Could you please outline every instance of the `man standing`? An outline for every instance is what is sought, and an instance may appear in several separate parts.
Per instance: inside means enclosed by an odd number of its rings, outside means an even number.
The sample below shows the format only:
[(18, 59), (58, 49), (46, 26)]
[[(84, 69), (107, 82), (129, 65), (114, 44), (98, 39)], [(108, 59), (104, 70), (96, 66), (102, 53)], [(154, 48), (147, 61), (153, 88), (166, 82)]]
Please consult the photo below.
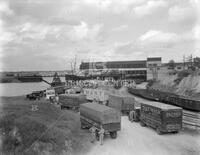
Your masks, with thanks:
[(133, 116), (134, 118), (134, 111), (130, 111), (129, 114), (129, 119), (132, 123), (134, 121)]
[(58, 94), (56, 94), (55, 99), (56, 104), (57, 106), (59, 102), (59, 98)]
[(103, 140), (105, 131), (102, 126), (103, 125), (101, 125), (99, 133), (100, 139), (100, 144), (103, 145)]
[(91, 133), (91, 143), (94, 143), (96, 136), (96, 129), (93, 125), (89, 130)]

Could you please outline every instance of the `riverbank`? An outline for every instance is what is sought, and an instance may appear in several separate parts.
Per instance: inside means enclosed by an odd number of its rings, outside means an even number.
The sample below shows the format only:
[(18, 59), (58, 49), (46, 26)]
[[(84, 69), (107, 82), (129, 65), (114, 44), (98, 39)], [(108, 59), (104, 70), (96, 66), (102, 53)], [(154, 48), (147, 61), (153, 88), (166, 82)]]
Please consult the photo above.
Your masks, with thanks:
[(17, 79), (18, 78), (13, 77), (0, 77), (0, 83), (20, 83), (22, 82)]
[(31, 154), (29, 155), (36, 154), (52, 155), (55, 154), (61, 155), (68, 154), (79, 154), (88, 151), (91, 145), (89, 140), (90, 136), (89, 132), (85, 130), (80, 130), (80, 120), (79, 115), (80, 114), (65, 110), (62, 110), (54, 105), (43, 99), (39, 101), (33, 101), (25, 100), (25, 96), (18, 96), (14, 97), (1, 97), (1, 107), (0, 105), (1, 113), (1, 118), (0, 123), (2, 146), (3, 154), (14, 153), (14, 151), (16, 155)]

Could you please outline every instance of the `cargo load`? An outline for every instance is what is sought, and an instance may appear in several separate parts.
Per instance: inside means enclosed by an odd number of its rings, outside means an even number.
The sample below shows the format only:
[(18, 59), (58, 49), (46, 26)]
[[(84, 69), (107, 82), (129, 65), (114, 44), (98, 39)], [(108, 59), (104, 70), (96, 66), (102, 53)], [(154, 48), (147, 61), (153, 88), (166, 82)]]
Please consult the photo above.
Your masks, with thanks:
[(79, 105), (87, 102), (86, 97), (85, 95), (81, 94), (62, 94), (60, 95), (59, 96), (59, 102), (61, 105), (61, 109), (64, 108), (78, 108), (81, 106)]
[(83, 89), (83, 92), (86, 96), (87, 100), (90, 100), (91, 101), (95, 99), (96, 100), (101, 102), (105, 102), (108, 101), (108, 96), (109, 92), (108, 90), (100, 89), (85, 89), (87, 88)]
[(94, 126), (99, 129), (101, 125), (108, 134), (109, 132), (112, 138), (116, 138), (117, 134), (117, 130), (118, 132), (121, 128), (121, 116), (120, 112), (112, 108), (108, 107), (104, 105), (101, 105), (97, 103), (86, 103), (80, 105), (80, 115), (81, 127), (84, 128), (89, 128), (93, 126)]
[(112, 95), (109, 95), (109, 99), (108, 106), (114, 108), (119, 111), (120, 111), (124, 114), (129, 114), (129, 111), (133, 110), (136, 103), (137, 105), (139, 104), (135, 102), (135, 101), (134, 97), (128, 96), (113, 95), (115, 94)]
[(170, 132), (177, 133), (182, 127), (182, 108), (174, 106), (161, 103), (157, 102), (149, 102), (145, 103), (141, 103), (140, 120), (141, 127), (146, 125), (156, 129), (157, 133), (159, 134)]

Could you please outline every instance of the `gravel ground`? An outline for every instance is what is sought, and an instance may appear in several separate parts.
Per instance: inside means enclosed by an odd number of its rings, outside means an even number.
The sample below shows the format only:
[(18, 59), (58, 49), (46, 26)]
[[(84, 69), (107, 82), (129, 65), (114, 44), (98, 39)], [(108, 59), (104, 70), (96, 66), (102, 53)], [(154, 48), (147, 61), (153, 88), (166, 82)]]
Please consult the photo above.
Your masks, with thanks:
[[(88, 153), (83, 155), (134, 155), (132, 154), (141, 155), (200, 155), (200, 132), (193, 130), (188, 130), (186, 129), (181, 131), (177, 134), (170, 134), (158, 135), (153, 129), (145, 127), (141, 127), (139, 123), (134, 122), (132, 123), (129, 121), (127, 116), (123, 116), (121, 124), (122, 129), (118, 133), (118, 138), (113, 140), (109, 136), (105, 138), (103, 147), (98, 143), (100, 142), (96, 142), (92, 148)], [(128, 95), (127, 89), (123, 87), (117, 92), (122, 95)], [(135, 97), (135, 99), (140, 102), (148, 102), (147, 100)]]
[(141, 127), (138, 123), (132, 123), (128, 120), (127, 116), (123, 116), (122, 119), (122, 130), (118, 132), (118, 138), (113, 140), (109, 136), (105, 137), (104, 144), (102, 147), (99, 143), (100, 142), (96, 142), (91, 150), (86, 155), (134, 155), (132, 154), (141, 155), (199, 155), (200, 153), (200, 133), (198, 132), (192, 131), (186, 130), (188, 131), (182, 131), (177, 134), (173, 134), (157, 135), (157, 134), (153, 129), (145, 127)]

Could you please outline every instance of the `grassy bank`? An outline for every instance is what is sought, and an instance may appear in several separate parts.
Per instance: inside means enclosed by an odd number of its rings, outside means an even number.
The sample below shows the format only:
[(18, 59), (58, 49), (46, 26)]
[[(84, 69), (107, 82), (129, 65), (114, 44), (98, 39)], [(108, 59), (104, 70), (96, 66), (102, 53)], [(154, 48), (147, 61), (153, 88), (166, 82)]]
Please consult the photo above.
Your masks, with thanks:
[(77, 154), (81, 151), (82, 152), (87, 151), (90, 145), (89, 142), (89, 135), (88, 131), (84, 131), (80, 129), (79, 114), (69, 111), (62, 111), (57, 107), (44, 100), (38, 101), (29, 101), (22, 97), (2, 97), (1, 100), (1, 117), (0, 124), (2, 144), (2, 148), (3, 154), (16, 154), (23, 155), (27, 154), (31, 155), (44, 154), (66, 154)]

